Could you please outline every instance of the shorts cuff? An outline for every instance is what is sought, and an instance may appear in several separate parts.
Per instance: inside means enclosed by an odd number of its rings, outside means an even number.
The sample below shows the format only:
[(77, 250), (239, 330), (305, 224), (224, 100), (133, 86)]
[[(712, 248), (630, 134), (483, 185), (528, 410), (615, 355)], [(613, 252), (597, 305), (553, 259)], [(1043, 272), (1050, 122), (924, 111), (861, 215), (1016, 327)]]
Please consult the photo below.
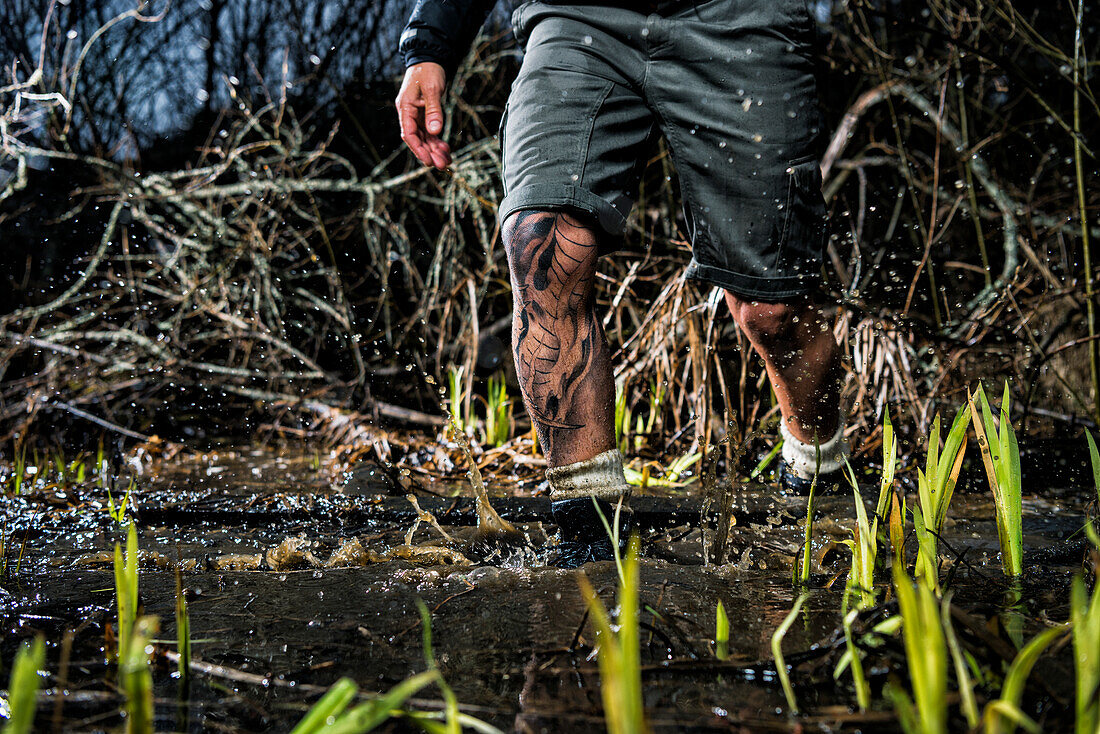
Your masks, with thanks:
[(601, 228), (609, 234), (618, 235), (624, 231), (626, 223), (626, 214), (610, 202), (587, 189), (571, 185), (546, 184), (523, 187), (508, 193), (499, 205), (498, 216), (501, 224), (515, 211), (536, 209), (551, 211), (566, 208), (577, 210), (593, 216)]
[(701, 264), (693, 258), (689, 265), (685, 274), (687, 278), (706, 282), (729, 291), (740, 297), (772, 303), (789, 301), (810, 295), (820, 281), (819, 275), (776, 276), (765, 278), (738, 273), (718, 267)]

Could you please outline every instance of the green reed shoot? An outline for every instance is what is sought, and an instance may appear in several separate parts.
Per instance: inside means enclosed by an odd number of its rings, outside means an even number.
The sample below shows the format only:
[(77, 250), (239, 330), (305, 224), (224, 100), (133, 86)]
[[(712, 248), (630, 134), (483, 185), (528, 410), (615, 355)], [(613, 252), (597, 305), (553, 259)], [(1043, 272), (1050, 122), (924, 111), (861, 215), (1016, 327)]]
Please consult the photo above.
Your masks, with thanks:
[(182, 687), (186, 688), (189, 678), (190, 666), (192, 651), (188, 605), (182, 583), (182, 576), (178, 567), (175, 572), (176, 594), (175, 615), (177, 636), (178, 670)]
[(421, 618), (422, 636), (422, 642), (425, 660), (429, 671), (435, 671), (437, 675), (436, 683), (440, 688), (444, 698), (444, 710), (446, 721), (443, 731), (447, 734), (460, 734), (461, 728), (458, 722), (458, 705), (457, 698), (452, 689), (443, 677), (434, 654), (432, 642), (432, 630), (430, 613), (425, 603), (417, 598), (417, 606)]
[(463, 433), (472, 422), (465, 378), (465, 366), (452, 366), (448, 371), (448, 403), (447, 408), (451, 415), (451, 419), (448, 424), (452, 430)]
[(105, 455), (104, 439), (101, 437), (98, 443), (95, 465), (95, 469), (98, 483), (102, 487), (106, 487), (108, 472), (108, 464)]
[[(855, 642), (852, 625), (858, 615), (858, 610), (851, 610), (844, 615), (844, 626), (846, 649), (838, 661), (833, 673), (834, 680), (838, 680), (849, 666), (853, 666), (853, 681), (861, 707), (865, 708), (870, 702), (870, 690), (862, 665), (862, 652)], [(886, 635), (895, 635), (901, 628), (901, 617), (896, 615), (875, 624), (869, 633), (862, 635), (861, 644), (877, 647), (882, 644), (880, 637)]]
[(782, 448), (782, 440), (778, 440), (773, 447), (757, 464), (751, 471), (749, 475), (749, 480), (754, 480), (759, 476), (766, 471), (769, 466), (779, 454)]
[(716, 630), (715, 634), (716, 656), (719, 660), (725, 660), (729, 658), (729, 618), (723, 603), (719, 599), (716, 609)]
[(782, 641), (797, 617), (803, 604), (809, 597), (809, 593), (802, 593), (796, 599), (791, 610), (780, 625), (776, 629), (771, 638), (771, 646), (777, 674), (783, 689), (790, 713), (797, 714), (798, 710), (797, 700), (790, 682), (789, 676), (782, 650)]
[(974, 694), (974, 682), (970, 678), (970, 670), (968, 666), (966, 657), (955, 633), (955, 627), (952, 623), (952, 593), (947, 592), (939, 605), (939, 614), (943, 618), (944, 628), (944, 638), (947, 644), (947, 650), (952, 656), (952, 663), (955, 667), (955, 679), (958, 683), (959, 697), (967, 723), (970, 728), (976, 728), (981, 721), (981, 717), (978, 712), (978, 702)]
[(486, 405), (486, 413), (484, 433), (485, 443), (497, 447), (501, 446), (511, 438), (512, 416), (513, 408), (507, 392), (507, 388), (503, 373), (489, 378)]
[(949, 592), (943, 596), (940, 606), (944, 635), (954, 668), (963, 712), (967, 719), (968, 727), (973, 731), (981, 722), (967, 661), (957, 637), (951, 619), (951, 593)]
[(644, 430), (645, 434), (652, 434), (656, 428), (656, 424), (661, 412), (665, 397), (665, 384), (656, 380), (651, 380), (650, 384), (648, 414), (645, 424)]
[[(891, 504), (898, 449), (892, 425), (886, 411), (883, 426), (883, 471), (880, 483), (880, 489), (873, 521), (869, 521), (852, 467), (845, 461), (845, 471), (854, 494), (857, 524), (852, 530), (852, 539), (845, 541), (852, 551), (852, 563), (846, 588), (845, 607), (850, 598), (855, 598), (857, 609), (867, 609), (875, 604), (874, 576), (878, 565), (878, 542), (886, 540), (880, 536), (880, 522), (887, 517), (887, 509)], [(904, 532), (903, 528), (894, 529), (894, 513), (891, 513), (891, 541), (895, 534)], [(902, 540), (897, 540), (896, 546), (902, 545)]]
[(616, 382), (615, 416), (614, 423), (616, 444), (624, 454), (629, 451), (629, 436), (632, 413), (627, 403), (627, 392), (625, 386), (622, 382)]
[(127, 536), (125, 557), (119, 544), (115, 543), (114, 556), (114, 571), (117, 605), (118, 659), (120, 663), (127, 657), (137, 615), (138, 601), (138, 558), (137, 531), (134, 523), (130, 523)]
[(124, 655), (119, 656), (119, 678), (126, 697), (125, 709), (127, 734), (151, 734), (153, 730), (153, 685), (150, 661), (152, 650), (152, 640), (158, 629), (157, 617), (143, 616), (133, 624), (131, 636), (126, 642)]
[[(335, 682), (321, 698), (311, 708), (293, 729), (291, 734), (312, 734), (321, 730), (331, 718), (336, 723), (338, 717), (345, 712), (348, 706), (356, 697), (358, 690), (357, 684), (351, 679), (344, 677)], [(423, 685), (427, 685), (431, 678), (430, 671), (418, 675), (429, 677)]]
[(1100, 511), (1100, 453), (1098, 453), (1096, 444), (1089, 431), (1086, 430), (1086, 435), (1090, 456), (1090, 460), (1094, 482), (1094, 486), (1097, 492), (1098, 511)]
[(976, 396), (972, 393), (969, 398), (972, 409), (976, 412), (975, 396), (980, 404), (982, 421), (975, 421), (975, 430), (988, 479), (994, 498), (1003, 572), (1008, 577), (1019, 577), (1022, 573), (1023, 544), (1022, 531), (1022, 491), (1019, 448), (1009, 418), (1010, 397), (1008, 384), (1005, 380), (1000, 412), (999, 428), (995, 421), (983, 388), (980, 382)]
[[(1084, 580), (1080, 574), (1074, 578), (1071, 589), (1070, 616), (1075, 664), (1076, 694), (1075, 705), (1075, 734), (1100, 734), (1100, 565), (1094, 569), (1096, 579), (1090, 599)], [(1091, 525), (1086, 525), (1086, 531), (1095, 548), (1100, 552), (1100, 538)]]
[(851, 550), (851, 567), (849, 572), (844, 603), (847, 607), (848, 600), (854, 597), (857, 609), (866, 609), (875, 605), (874, 577), (877, 560), (878, 517), (870, 524), (853, 471), (850, 465), (846, 460), (845, 468), (854, 496), (857, 524), (851, 529), (852, 539), (843, 541)]
[(883, 469), (880, 484), (880, 491), (876, 506), (876, 523), (886, 522), (889, 531), (886, 538), (880, 536), (884, 534), (877, 528), (878, 541), (884, 543), (888, 540), (893, 551), (894, 563), (904, 568), (904, 556), (905, 520), (907, 509), (904, 494), (894, 492), (894, 482), (897, 466), (898, 446), (888, 410), (884, 413), (883, 432)]
[[(862, 664), (862, 654), (856, 645), (853, 637), (852, 624), (858, 616), (858, 609), (854, 609), (843, 616), (843, 627), (846, 644), (846, 654), (843, 659), (852, 669), (853, 681), (857, 696), (858, 705), (861, 711), (866, 711), (871, 705), (871, 693)], [(842, 670), (838, 663), (837, 669), (834, 673), (834, 678), (837, 678)]]
[(13, 495), (21, 495), (27, 476), (26, 449), (26, 444), (24, 443), (13, 457), (12, 472), (8, 481), (9, 487)]
[(109, 516), (120, 525), (124, 525), (129, 521), (126, 515), (127, 511), (131, 506), (130, 501), (131, 493), (137, 483), (132, 477), (125, 494), (120, 504), (116, 507), (109, 489), (107, 489), (108, 499), (107, 508)]
[(1039, 657), (1053, 642), (1066, 633), (1064, 625), (1045, 630), (1037, 635), (1024, 646), (1011, 663), (1003, 684), (1000, 698), (987, 704), (983, 715), (986, 734), (1012, 734), (1019, 725), (1032, 734), (1039, 734), (1041, 728), (1021, 710), (1020, 706), (1027, 678)]
[(882, 447), (883, 451), (883, 462), (879, 496), (877, 500), (875, 513), (876, 519), (876, 537), (882, 541), (886, 541), (886, 537), (879, 537), (878, 528), (878, 523), (886, 521), (890, 509), (891, 501), (894, 495), (893, 488), (897, 465), (898, 447), (888, 410), (884, 410)]
[(912, 697), (902, 689), (891, 688), (891, 696), (901, 724), (906, 734), (942, 734), (947, 731), (947, 649), (938, 605), (933, 589), (927, 584), (913, 584), (901, 567), (894, 567), (894, 581), (900, 612), (907, 664), (912, 686)]
[(45, 665), (45, 641), (39, 636), (32, 642), (22, 644), (15, 657), (8, 688), (9, 719), (3, 730), (3, 734), (26, 734), (32, 731), (37, 705), (37, 693), (40, 683), (39, 672)]
[(796, 586), (804, 587), (808, 585), (811, 565), (811, 547), (813, 528), (813, 518), (815, 503), (815, 497), (820, 465), (820, 447), (815, 442), (815, 469), (807, 499), (807, 508), (804, 523), (804, 534), (801, 563), (796, 555), (792, 570), (792, 583)]
[(621, 547), (621, 513), (625, 499), (621, 498), (615, 503), (615, 510), (611, 519), (606, 518), (596, 498), (592, 498), (593, 507), (611, 542), (618, 575), (621, 585), (625, 585), (626, 577), (622, 555), (620, 551)]
[(649, 731), (643, 706), (641, 676), (638, 593), (638, 566), (639, 538), (635, 535), (630, 539), (618, 591), (619, 612), (616, 629), (612, 625), (610, 615), (588, 580), (583, 574), (577, 579), (595, 626), (602, 701), (607, 729), (611, 734), (633, 734)]
[(925, 471), (918, 470), (918, 503), (912, 510), (918, 545), (918, 556), (915, 569), (918, 579), (932, 589), (939, 591), (938, 573), (939, 569), (938, 541), (961, 467), (967, 443), (967, 427), (970, 421), (971, 413), (969, 406), (964, 406), (957, 414), (940, 451), (940, 419), (938, 414), (934, 420), (929, 440)]

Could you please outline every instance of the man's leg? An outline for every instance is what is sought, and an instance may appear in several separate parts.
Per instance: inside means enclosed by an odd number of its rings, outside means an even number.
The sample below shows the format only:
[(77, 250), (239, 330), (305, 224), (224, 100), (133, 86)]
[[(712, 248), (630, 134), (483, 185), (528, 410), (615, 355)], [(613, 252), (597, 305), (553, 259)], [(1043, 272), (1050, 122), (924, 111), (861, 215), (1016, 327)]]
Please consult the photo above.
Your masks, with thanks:
[(847, 450), (842, 434), (844, 416), (840, 415), (839, 389), (842, 372), (839, 348), (821, 312), (806, 299), (786, 304), (763, 303), (745, 299), (727, 291), (726, 300), (735, 321), (764, 360), (769, 377), (780, 406), (785, 443), (782, 456), (798, 475), (808, 479), (816, 462), (815, 444), (821, 447), (822, 473), (838, 470)]
[(596, 231), (566, 212), (518, 211), (505, 222), (503, 234), (513, 286), (513, 350), (525, 405), (533, 421), (551, 469), (590, 459), (614, 447), (614, 386), (608, 345), (594, 310), (593, 297), (597, 258)]
[[(596, 507), (610, 522), (614, 511), (611, 503), (628, 495), (621, 455), (614, 445), (614, 384), (608, 346), (594, 309), (594, 285), (598, 255), (596, 230), (566, 212), (521, 210), (507, 218), (502, 231), (513, 285), (513, 349), (524, 402), (547, 456), (553, 515), (563, 534), (556, 565), (574, 567), (591, 560), (611, 560), (614, 552)], [(628, 511), (619, 518), (624, 540), (630, 528)]]

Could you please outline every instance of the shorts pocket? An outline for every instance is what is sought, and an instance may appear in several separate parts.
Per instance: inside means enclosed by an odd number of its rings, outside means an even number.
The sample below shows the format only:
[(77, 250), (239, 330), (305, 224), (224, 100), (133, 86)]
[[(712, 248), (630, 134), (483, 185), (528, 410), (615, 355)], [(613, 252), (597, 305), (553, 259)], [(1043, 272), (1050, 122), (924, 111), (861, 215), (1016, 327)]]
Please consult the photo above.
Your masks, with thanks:
[(529, 14), (526, 12), (530, 6), (534, 4), (533, 0), (525, 2), (516, 7), (511, 16), (511, 23), (514, 35), (520, 48), (525, 48), (528, 38), (528, 22)]
[(800, 270), (822, 260), (824, 250), (826, 209), (822, 191), (822, 179), (818, 159), (814, 158), (790, 163), (785, 171), (788, 175), (784, 222), (780, 239), (778, 269), (782, 274), (795, 274), (789, 271), (793, 268)]

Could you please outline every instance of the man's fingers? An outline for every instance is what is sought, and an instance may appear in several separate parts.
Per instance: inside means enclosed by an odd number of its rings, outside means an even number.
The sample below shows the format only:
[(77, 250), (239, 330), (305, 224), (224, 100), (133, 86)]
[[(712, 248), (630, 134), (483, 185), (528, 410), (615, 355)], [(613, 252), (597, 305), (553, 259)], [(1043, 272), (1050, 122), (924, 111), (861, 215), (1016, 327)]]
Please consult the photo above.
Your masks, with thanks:
[(417, 158), (423, 163), (431, 165), (432, 156), (430, 151), (417, 132), (403, 132), (401, 138)]
[(425, 118), (427, 131), (432, 135), (438, 135), (442, 132), (444, 119), (441, 102), (441, 96), (438, 90), (428, 88), (422, 90), (425, 112)]
[(450, 147), (446, 142), (436, 137), (429, 137), (426, 143), (427, 147), (431, 153), (433, 162), (436, 167), (442, 169), (449, 165), (452, 161)]

